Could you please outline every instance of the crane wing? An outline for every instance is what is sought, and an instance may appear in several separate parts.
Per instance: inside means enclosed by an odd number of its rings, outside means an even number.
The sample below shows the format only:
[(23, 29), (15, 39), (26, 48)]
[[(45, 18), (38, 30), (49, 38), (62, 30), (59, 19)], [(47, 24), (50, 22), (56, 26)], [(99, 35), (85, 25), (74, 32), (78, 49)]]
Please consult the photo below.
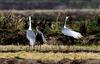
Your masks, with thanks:
[(27, 30), (27, 38), (30, 39), (35, 39), (36, 35), (35, 34), (32, 30)]
[(40, 31), (43, 41), (43, 42), (47, 42), (45, 38), (43, 33)]
[(73, 37), (77, 39), (78, 39), (82, 37), (83, 37), (80, 33), (72, 30), (70, 31)]
[(69, 36), (73, 37), (77, 39), (81, 38), (83, 36), (78, 32), (76, 32), (68, 28), (62, 28), (62, 30), (61, 30), (63, 34)]

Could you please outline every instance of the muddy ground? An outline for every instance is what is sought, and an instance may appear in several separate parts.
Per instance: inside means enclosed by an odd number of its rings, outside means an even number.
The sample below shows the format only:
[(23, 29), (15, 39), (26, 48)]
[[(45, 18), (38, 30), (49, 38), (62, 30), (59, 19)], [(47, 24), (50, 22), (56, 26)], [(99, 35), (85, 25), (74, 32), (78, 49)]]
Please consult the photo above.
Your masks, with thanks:
[(39, 61), (28, 59), (10, 59), (0, 58), (0, 64), (100, 64), (100, 60), (93, 59), (89, 59), (85, 60), (79, 59), (77, 60), (76, 58), (76, 60), (64, 59), (60, 61), (56, 62), (44, 61), (46, 62), (40, 61)]

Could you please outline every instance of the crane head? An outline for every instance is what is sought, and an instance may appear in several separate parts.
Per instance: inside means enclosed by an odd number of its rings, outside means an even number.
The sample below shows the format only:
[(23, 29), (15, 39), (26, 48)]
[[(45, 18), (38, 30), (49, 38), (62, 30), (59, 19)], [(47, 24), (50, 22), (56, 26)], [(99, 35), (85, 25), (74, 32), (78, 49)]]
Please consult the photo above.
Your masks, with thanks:
[(70, 17), (66, 16), (66, 20)]
[(36, 31), (39, 31), (39, 26), (36, 26)]
[(36, 29), (39, 29), (39, 26), (36, 26)]

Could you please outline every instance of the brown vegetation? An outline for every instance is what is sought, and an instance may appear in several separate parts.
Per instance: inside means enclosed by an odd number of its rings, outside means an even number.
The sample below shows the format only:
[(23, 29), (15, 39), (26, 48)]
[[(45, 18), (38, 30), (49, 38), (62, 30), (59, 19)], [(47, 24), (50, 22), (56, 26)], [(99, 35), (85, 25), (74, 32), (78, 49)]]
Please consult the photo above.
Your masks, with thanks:
[[(92, 11), (86, 10), (88, 11), (80, 10), (56, 10), (58, 11), (54, 10), (55, 11), (51, 10), (52, 11), (46, 10), (39, 10), (35, 11), (37, 10), (25, 11), (19, 11), (19, 12), (15, 10), (11, 11), (1, 11), (0, 14), (0, 44), (27, 44), (28, 40), (27, 42), (26, 36), (25, 34), (28, 27), (28, 16), (31, 15), (32, 17), (32, 25), (33, 31), (38, 24), (41, 28), (40, 29), (45, 35), (48, 42), (48, 43), (55, 44), (81, 44), (79, 43), (84, 44), (100, 44), (99, 42), (100, 42), (99, 34), (100, 32), (100, 26), (98, 22), (99, 22), (99, 17), (100, 19), (99, 14), (100, 16), (99, 11)], [(68, 27), (76, 31), (78, 31), (82, 33), (82, 35), (86, 37), (87, 38), (83, 38), (80, 40), (74, 40), (74, 42), (67, 43), (66, 39), (67, 41), (68, 39), (61, 34), (60, 29), (62, 25), (65, 18), (65, 16), (70, 16), (69, 21), (67, 24)], [(94, 35), (92, 39), (92, 37), (89, 36), (91, 36)]]

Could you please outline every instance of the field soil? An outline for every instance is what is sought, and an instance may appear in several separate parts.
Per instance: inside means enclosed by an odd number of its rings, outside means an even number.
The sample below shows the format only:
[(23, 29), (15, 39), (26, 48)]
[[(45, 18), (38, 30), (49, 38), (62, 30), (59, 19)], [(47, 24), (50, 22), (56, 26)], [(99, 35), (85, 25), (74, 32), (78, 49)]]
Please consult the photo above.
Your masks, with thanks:
[(41, 61), (37, 60), (39, 61), (28, 59), (13, 59), (9, 58), (9, 59), (4, 58), (0, 58), (0, 64), (100, 64), (100, 60), (92, 59), (83, 60), (81, 59), (72, 60), (68, 59), (64, 59), (60, 61), (56, 62), (55, 62), (50, 61), (52, 62), (48, 61), (43, 62), (45, 61)]

